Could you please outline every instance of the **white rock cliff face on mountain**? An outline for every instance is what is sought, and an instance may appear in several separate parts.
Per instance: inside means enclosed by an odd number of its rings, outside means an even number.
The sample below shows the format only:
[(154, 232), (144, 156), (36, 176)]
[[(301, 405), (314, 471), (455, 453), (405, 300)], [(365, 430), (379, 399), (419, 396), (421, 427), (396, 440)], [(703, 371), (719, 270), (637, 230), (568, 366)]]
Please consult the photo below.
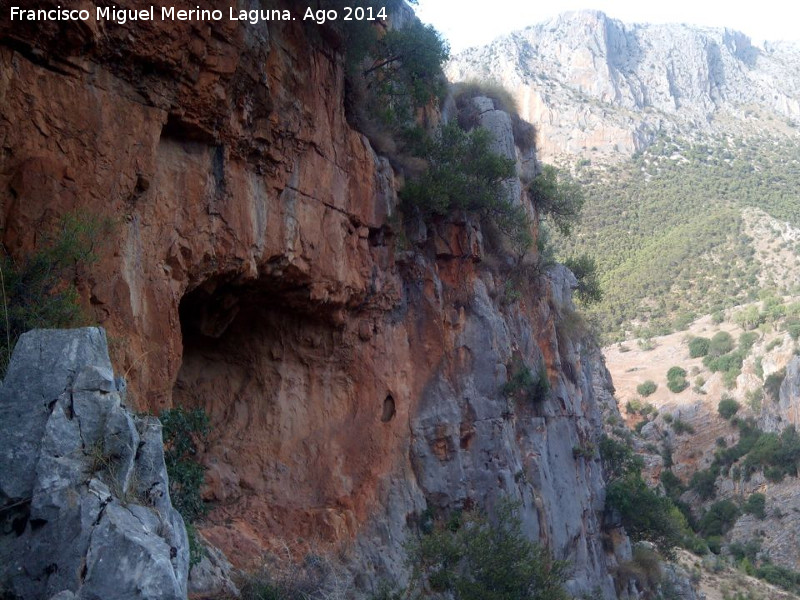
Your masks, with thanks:
[(687, 134), (692, 132), (744, 134), (764, 128), (763, 117), (767, 117), (767, 129), (796, 134), (795, 121), (800, 115), (800, 47), (788, 43), (753, 45), (746, 35), (732, 30), (699, 28), (682, 25), (628, 25), (596, 11), (565, 12), (556, 18), (497, 39), (488, 46), (466, 50), (452, 59), (447, 72), (452, 81), (476, 79), (497, 81), (512, 90), (519, 103), (522, 117), (537, 125), (537, 148), (545, 161), (561, 155), (626, 156), (647, 146), (660, 131)]

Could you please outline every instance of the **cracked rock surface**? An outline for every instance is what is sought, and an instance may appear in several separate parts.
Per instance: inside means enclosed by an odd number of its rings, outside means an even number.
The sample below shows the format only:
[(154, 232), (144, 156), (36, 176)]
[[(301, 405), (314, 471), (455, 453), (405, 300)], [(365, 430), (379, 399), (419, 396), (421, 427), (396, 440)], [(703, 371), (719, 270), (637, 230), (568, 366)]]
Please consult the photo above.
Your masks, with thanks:
[(0, 539), (0, 588), (22, 598), (135, 599), (185, 599), (190, 555), (183, 519), (170, 503), (160, 424), (156, 417), (135, 417), (123, 404), (109, 359), (105, 332), (97, 327), (72, 330), (36, 330), (19, 337), (0, 395), (0, 507), (3, 529)]

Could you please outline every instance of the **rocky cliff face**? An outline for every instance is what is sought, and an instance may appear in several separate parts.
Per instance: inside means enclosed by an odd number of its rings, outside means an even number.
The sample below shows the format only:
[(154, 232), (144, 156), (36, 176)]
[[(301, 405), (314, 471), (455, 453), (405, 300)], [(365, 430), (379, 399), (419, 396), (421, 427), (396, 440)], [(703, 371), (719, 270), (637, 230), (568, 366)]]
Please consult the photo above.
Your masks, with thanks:
[[(569, 295), (575, 279), (563, 268), (532, 279), (518, 289), (509, 283), (509, 265), (498, 267), (485, 252), (480, 224), (465, 216), (415, 230), (404, 247), (391, 224), (397, 202), (393, 170), (345, 120), (343, 61), (333, 33), (292, 22), (258, 26), (225, 23), (98, 24), (30, 29), (2, 24), (0, 96), (4, 116), (0, 197), (3, 243), (17, 257), (37, 244), (37, 231), (67, 211), (78, 209), (117, 219), (98, 264), (82, 274), (82, 293), (95, 318), (109, 330), (114, 361), (129, 377), (129, 403), (153, 411), (176, 405), (204, 407), (214, 426), (204, 460), (208, 467), (207, 497), (213, 509), (201, 529), (238, 567), (254, 567), (265, 552), (289, 545), (296, 556), (340, 550), (356, 565), (356, 585), (367, 591), (382, 577), (404, 579), (403, 542), (419, 512), (490, 506), (507, 495), (521, 503), (526, 533), (574, 565), (570, 588), (613, 596), (612, 567), (629, 556), (625, 537), (605, 547), (602, 540), (603, 477), (594, 449), (602, 425), (598, 392), (610, 386), (601, 359), (583, 335)], [(500, 391), (516, 364), (543, 368), (552, 389), (543, 403), (511, 403)], [(513, 145), (511, 131), (497, 128), (498, 147)]]
[(782, 43), (756, 47), (745, 35), (731, 30), (696, 28), (683, 25), (628, 25), (596, 11), (571, 12), (503, 37), (485, 47), (464, 51), (452, 60), (447, 73), (453, 81), (481, 78), (497, 81), (514, 91), (523, 117), (537, 125), (539, 149), (546, 162), (558, 157), (590, 154), (594, 160), (628, 155), (650, 144), (658, 132), (745, 134), (763, 130), (768, 115), (767, 130), (797, 135), (795, 120), (800, 116), (800, 72), (797, 67), (800, 50), (794, 45)]
[(37, 330), (22, 335), (17, 345), (0, 393), (0, 456), (4, 465), (0, 479), (0, 514), (4, 522), (0, 542), (0, 589), (10, 597), (21, 598), (97, 599), (119, 597), (143, 600), (186, 598), (190, 553), (183, 521), (170, 502), (160, 423), (156, 417), (135, 417), (127, 410), (109, 361), (104, 332), (94, 327), (69, 331)]

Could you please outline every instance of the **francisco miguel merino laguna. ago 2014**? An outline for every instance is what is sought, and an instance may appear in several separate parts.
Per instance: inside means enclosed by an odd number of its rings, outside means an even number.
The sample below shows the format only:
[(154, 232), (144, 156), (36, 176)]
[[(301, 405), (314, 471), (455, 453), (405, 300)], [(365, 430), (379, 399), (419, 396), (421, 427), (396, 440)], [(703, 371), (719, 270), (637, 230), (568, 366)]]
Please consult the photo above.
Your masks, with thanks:
[[(113, 7), (95, 7), (95, 20), (110, 21), (122, 25), (130, 21), (155, 21), (158, 15), (162, 21), (221, 21), (226, 14), (220, 9), (177, 9), (173, 7), (151, 7), (144, 9), (132, 9)], [(49, 9), (28, 9), (12, 6), (10, 10), (10, 21), (88, 21), (93, 17), (89, 9), (68, 9), (60, 7)], [(341, 15), (335, 10), (315, 10), (309, 7), (303, 13), (303, 20), (312, 20), (318, 24), (338, 20), (382, 20), (387, 18), (386, 8), (343, 7)], [(246, 10), (229, 7), (227, 16), (230, 21), (244, 21), (254, 25), (262, 21), (287, 21), (296, 19), (288, 9), (256, 9)]]

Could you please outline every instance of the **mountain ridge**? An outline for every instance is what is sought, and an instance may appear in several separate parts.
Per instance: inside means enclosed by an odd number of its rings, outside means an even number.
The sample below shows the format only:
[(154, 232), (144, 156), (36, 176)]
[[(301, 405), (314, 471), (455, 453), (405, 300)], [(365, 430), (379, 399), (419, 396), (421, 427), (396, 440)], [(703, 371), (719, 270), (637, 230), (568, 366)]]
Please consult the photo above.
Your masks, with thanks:
[(747, 35), (731, 29), (674, 25), (626, 24), (597, 10), (572, 11), (496, 39), (486, 47), (467, 49), (451, 59), (446, 73), (453, 80), (492, 79), (510, 89), (519, 104), (521, 116), (538, 126), (538, 148), (544, 160), (589, 155), (612, 162), (648, 147), (660, 132), (685, 135), (696, 132), (753, 133), (765, 130), (760, 117), (773, 117), (767, 128), (773, 133), (797, 135), (796, 120), (800, 115), (800, 45), (790, 42), (768, 42), (761, 46), (754, 45)]

